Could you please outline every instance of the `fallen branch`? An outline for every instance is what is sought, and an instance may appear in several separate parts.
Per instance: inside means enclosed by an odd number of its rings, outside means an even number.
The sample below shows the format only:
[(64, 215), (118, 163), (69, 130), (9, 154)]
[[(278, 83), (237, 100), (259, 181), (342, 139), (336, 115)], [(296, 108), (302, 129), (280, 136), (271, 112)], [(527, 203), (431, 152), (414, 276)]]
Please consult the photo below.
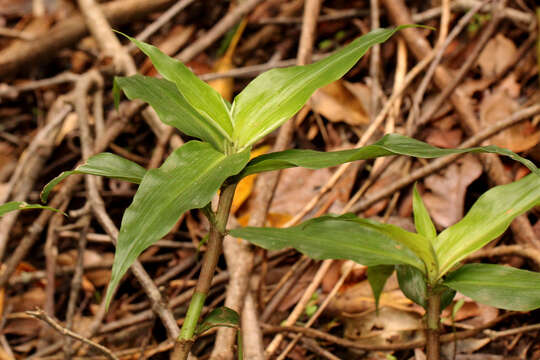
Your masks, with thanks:
[(105, 347), (86, 338), (72, 331), (65, 328), (59, 323), (55, 320), (47, 315), (43, 310), (39, 309), (33, 311), (25, 311), (28, 315), (36, 318), (43, 321), (61, 334), (82, 342), (94, 348), (105, 355), (108, 359), (115, 360), (120, 360), (110, 350)]

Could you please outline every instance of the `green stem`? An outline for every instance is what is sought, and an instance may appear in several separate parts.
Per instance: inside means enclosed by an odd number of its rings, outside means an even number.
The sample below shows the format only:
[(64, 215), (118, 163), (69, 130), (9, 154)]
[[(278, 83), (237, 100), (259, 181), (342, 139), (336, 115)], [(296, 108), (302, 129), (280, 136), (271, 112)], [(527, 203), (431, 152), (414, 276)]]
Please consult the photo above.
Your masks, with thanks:
[(207, 251), (204, 256), (200, 274), (198, 280), (193, 297), (192, 298), (179, 336), (176, 342), (174, 350), (170, 358), (172, 360), (186, 360), (194, 340), (195, 331), (203, 308), (204, 302), (208, 293), (218, 261), (222, 251), (222, 245), (231, 206), (234, 195), (236, 184), (230, 184), (222, 187), (218, 207), (214, 221), (211, 220)]
[(440, 327), (441, 300), (441, 296), (440, 292), (434, 292), (432, 286), (428, 285), (426, 324), (426, 350), (427, 360), (440, 360), (440, 335), (439, 331)]

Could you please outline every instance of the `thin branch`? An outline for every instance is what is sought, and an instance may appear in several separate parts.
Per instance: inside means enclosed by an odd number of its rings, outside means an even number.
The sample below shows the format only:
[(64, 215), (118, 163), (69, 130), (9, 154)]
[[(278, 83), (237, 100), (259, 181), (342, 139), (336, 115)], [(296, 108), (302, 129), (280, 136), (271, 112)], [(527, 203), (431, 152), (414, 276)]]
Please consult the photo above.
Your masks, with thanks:
[[(173, 18), (186, 7), (192, 4), (196, 0), (181, 0), (172, 5), (169, 9), (159, 16), (160, 17), (149, 25), (145, 27), (145, 29), (134, 38), (140, 41), (145, 41), (152, 35)], [(126, 46), (126, 50), (130, 52), (134, 50), (137, 46), (131, 42)]]
[[(381, 58), (380, 53), (380, 44), (375, 44), (371, 49), (370, 62), (369, 67), (371, 82), (370, 115), (371, 122), (375, 119), (379, 109), (381, 88), (379, 79), (380, 77), (380, 62)], [(379, 0), (370, 0), (370, 9), (371, 31), (380, 28), (380, 15)]]
[[(306, 329), (307, 328), (311, 327), (323, 312), (329, 304), (334, 298), (346, 279), (352, 271), (354, 262), (348, 260), (346, 270), (342, 274), (328, 295), (323, 302), (318, 308), (316, 312), (313, 314), (305, 325)], [(303, 334), (296, 334), (292, 340), (288, 345), (284, 351), (282, 351), (277, 360), (284, 360), (289, 352), (290, 352), (301, 338)]]
[[(276, 326), (263, 323), (261, 325), (266, 333), (291, 332), (300, 333), (307, 337), (321, 339), (338, 345), (347, 348), (371, 351), (391, 351), (412, 349), (425, 346), (425, 339), (420, 339), (413, 341), (401, 343), (380, 345), (374, 344), (364, 344), (332, 335), (320, 330), (298, 326)], [(487, 323), (480, 326), (474, 329), (453, 333), (445, 334), (440, 337), (441, 343), (449, 342), (457, 340), (469, 338), (476, 335), (484, 330), (489, 328), (509, 317), (515, 314), (515, 312), (508, 312)], [(528, 332), (536, 329), (527, 328)]]
[(209, 31), (203, 36), (195, 41), (193, 44), (186, 48), (176, 56), (177, 59), (185, 63), (193, 59), (198, 54), (210, 46), (220, 37), (240, 20), (245, 15), (258, 5), (263, 0), (247, 0), (242, 2), (222, 19)]
[(119, 360), (119, 358), (113, 354), (110, 350), (103, 346), (72, 331), (67, 329), (40, 309), (33, 311), (26, 311), (26, 314), (36, 318), (45, 322), (55, 330), (61, 334), (82, 342), (94, 348), (98, 351), (104, 354), (108, 359), (115, 360)]
[[(286, 326), (294, 324), (298, 319), (304, 310), (311, 298), (313, 294), (319, 286), (329, 269), (332, 264), (333, 260), (324, 260), (318, 270), (313, 279), (304, 292), (301, 298), (296, 305), (291, 313), (283, 323)], [(277, 349), (283, 339), (283, 335), (278, 333), (267, 347), (265, 351), (267, 357), (271, 357)]]
[[(428, 69), (413, 98), (413, 103), (407, 121), (407, 132), (409, 136), (415, 134), (418, 128), (418, 125), (414, 126), (415, 122), (420, 123), (417, 119), (420, 113), (420, 104), (427, 88), (432, 79), (438, 65), (439, 65), (446, 50), (451, 43), (461, 32), (483, 5), (491, 0), (484, 0), (478, 4), (464, 15), (454, 27), (446, 39), (439, 43), (439, 44), (435, 50), (436, 52), (435, 58)], [(432, 109), (438, 109), (435, 105)]]
[(534, 248), (530, 247), (525, 247), (521, 245), (500, 245), (490, 249), (482, 249), (475, 252), (467, 257), (467, 260), (473, 260), (477, 259), (493, 257), (498, 256), (502, 256), (515, 255), (527, 258), (535, 262), (537, 269), (540, 269), (540, 251)]
[[(54, 146), (54, 141), (66, 116), (71, 111), (71, 106), (64, 103), (64, 98), (59, 98), (53, 105), (49, 111), (47, 117), (47, 124), (37, 134), (30, 145), (22, 155), (16, 168), (5, 190), (0, 195), (0, 203), (5, 202), (16, 187), (16, 191), (10, 200), (17, 201), (25, 201), (30, 193), (37, 179), (39, 173), (52, 153)], [(0, 261), (4, 257), (7, 244), (11, 230), (17, 219), (20, 211), (14, 211), (7, 214), (0, 219)]]

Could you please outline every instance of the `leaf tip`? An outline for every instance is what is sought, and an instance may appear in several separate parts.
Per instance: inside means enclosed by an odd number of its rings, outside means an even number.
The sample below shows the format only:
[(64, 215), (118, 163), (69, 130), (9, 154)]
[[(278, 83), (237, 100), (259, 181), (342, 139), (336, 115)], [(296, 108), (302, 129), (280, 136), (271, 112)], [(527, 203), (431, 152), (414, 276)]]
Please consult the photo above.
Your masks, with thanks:
[(122, 32), (114, 29), (112, 29), (112, 31), (129, 39), (130, 39), (130, 37)]

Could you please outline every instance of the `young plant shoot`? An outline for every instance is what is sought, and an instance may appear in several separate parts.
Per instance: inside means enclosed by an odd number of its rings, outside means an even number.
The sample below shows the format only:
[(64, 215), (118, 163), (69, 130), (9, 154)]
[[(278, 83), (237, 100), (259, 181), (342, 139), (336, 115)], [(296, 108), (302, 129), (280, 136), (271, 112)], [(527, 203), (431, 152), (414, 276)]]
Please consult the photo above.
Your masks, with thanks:
[(315, 259), (348, 259), (368, 266), (368, 277), (377, 302), (387, 278), (393, 273), (388, 269), (396, 267), (399, 286), (406, 296), (426, 309), (426, 334), (427, 358), (431, 360), (439, 359), (439, 328), (441, 311), (451, 303), (456, 290), (478, 302), (507, 310), (526, 311), (540, 308), (540, 273), (491, 264), (459, 264), (469, 255), (504, 233), (514, 218), (540, 204), (540, 175), (530, 174), (516, 182), (495, 187), (484, 193), (474, 204), (463, 219), (438, 234), (420, 196), (415, 187), (413, 193), (413, 208), (416, 233), (411, 233), (396, 226), (359, 218), (351, 214), (336, 216), (329, 215), (312, 219), (294, 227), (283, 229), (249, 227), (231, 230), (230, 234), (247, 240), (261, 247), (274, 250), (291, 247)]
[[(199, 329), (207, 329), (208, 325), (197, 325), (220, 254), (228, 217), (237, 182), (249, 174), (300, 166), (314, 169), (333, 166), (352, 161), (391, 155), (404, 155), (427, 158), (467, 152), (491, 152), (511, 157), (538, 174), (538, 169), (529, 161), (507, 150), (493, 146), (454, 150), (436, 148), (420, 141), (396, 134), (389, 134), (371, 145), (358, 149), (325, 153), (316, 151), (296, 149), (259, 156), (249, 161), (251, 146), (276, 129), (300, 110), (315, 90), (339, 79), (350, 70), (372, 45), (383, 43), (404, 26), (391, 29), (378, 29), (357, 39), (321, 61), (309, 65), (270, 70), (257, 77), (230, 103), (178, 61), (167, 56), (155, 47), (129, 37), (150, 59), (163, 78), (155, 78), (138, 75), (114, 78), (115, 103), (119, 101), (121, 89), (129, 99), (141, 99), (154, 108), (163, 122), (176, 128), (185, 135), (195, 138), (172, 152), (159, 168), (147, 171), (130, 161), (109, 153), (98, 154), (73, 171), (62, 173), (43, 189), (42, 197), (45, 202), (53, 186), (72, 173), (100, 175), (140, 184), (131, 204), (124, 213), (118, 238), (111, 280), (106, 295), (107, 305), (123, 276), (138, 256), (170, 231), (183, 213), (192, 209), (204, 208), (210, 222), (210, 231), (199, 278), (173, 355), (174, 359), (186, 359)], [(409, 233), (401, 229), (350, 217), (332, 217), (328, 216), (288, 229), (242, 229), (231, 232), (266, 248), (294, 247), (317, 258), (349, 258), (370, 266), (400, 264), (416, 270), (425, 277), (432, 293), (436, 294), (447, 286), (460, 289), (472, 270), (460, 270), (446, 285), (441, 276), (472, 250), (486, 243), (481, 235), (471, 244), (449, 247), (448, 242), (458, 242), (456, 233), (442, 233), (438, 237)], [(532, 175), (513, 187), (518, 188), (529, 183), (529, 195), (538, 191), (537, 175)], [(511, 205), (512, 212), (502, 214), (507, 218), (530, 207), (535, 198), (521, 205)], [(226, 316), (221, 325), (238, 326), (237, 317)], [(220, 195), (217, 210), (211, 209), (210, 202), (219, 189)], [(354, 241), (345, 240), (359, 232), (363, 234)], [(506, 227), (508, 222), (502, 222), (495, 232)], [(219, 313), (230, 315), (228, 310)]]

